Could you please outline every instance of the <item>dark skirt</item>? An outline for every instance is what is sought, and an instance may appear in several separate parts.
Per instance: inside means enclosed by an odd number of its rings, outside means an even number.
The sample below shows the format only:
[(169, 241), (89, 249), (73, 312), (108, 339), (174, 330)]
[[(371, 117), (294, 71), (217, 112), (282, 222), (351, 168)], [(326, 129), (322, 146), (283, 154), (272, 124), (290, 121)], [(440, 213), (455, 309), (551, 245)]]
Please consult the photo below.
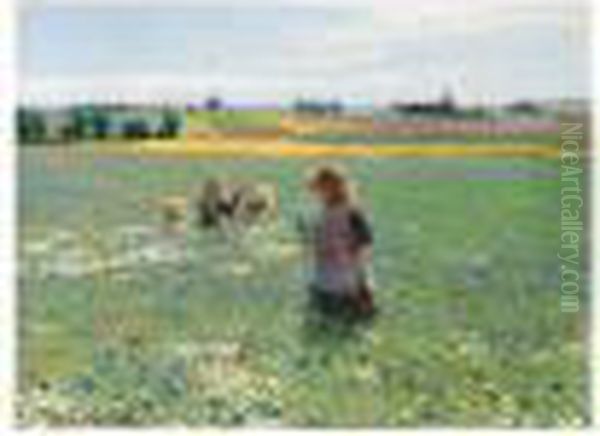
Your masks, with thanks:
[(375, 309), (371, 290), (365, 287), (352, 294), (343, 294), (331, 292), (315, 286), (310, 286), (310, 305), (323, 314), (335, 316), (369, 317), (374, 314)]

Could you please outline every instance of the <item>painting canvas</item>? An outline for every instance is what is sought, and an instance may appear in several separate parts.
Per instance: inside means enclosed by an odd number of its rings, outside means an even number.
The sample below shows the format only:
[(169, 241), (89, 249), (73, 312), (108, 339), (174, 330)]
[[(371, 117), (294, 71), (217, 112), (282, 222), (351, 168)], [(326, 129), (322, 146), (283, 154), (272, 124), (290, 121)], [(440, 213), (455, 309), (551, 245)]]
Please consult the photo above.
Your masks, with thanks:
[(590, 146), (590, 4), (582, 0), (380, 1), (293, 0), (203, 1), (22, 0), (18, 4), (18, 104), (15, 108), (18, 164), (17, 295), (18, 350), (15, 419), (18, 426), (79, 427), (420, 428), (583, 428), (591, 425), (591, 377), (588, 359), (590, 308), (588, 188)]

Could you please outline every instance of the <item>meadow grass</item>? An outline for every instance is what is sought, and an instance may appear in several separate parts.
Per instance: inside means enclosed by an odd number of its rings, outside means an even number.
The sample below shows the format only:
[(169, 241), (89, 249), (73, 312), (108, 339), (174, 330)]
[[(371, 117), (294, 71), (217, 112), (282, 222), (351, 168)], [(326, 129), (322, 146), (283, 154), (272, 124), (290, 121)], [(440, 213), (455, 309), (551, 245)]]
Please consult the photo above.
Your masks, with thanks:
[[(297, 216), (307, 209), (302, 180), (306, 170), (321, 159), (259, 159), (182, 159), (165, 156), (109, 156), (90, 150), (40, 147), (20, 150), (19, 201), (19, 316), (20, 330), (19, 421), (24, 424), (165, 425), (348, 426), (579, 426), (588, 422), (585, 344), (587, 297), (584, 293), (581, 313), (561, 314), (559, 288), (560, 201), (558, 160), (538, 158), (385, 158), (374, 156), (339, 159), (358, 181), (364, 204), (374, 223), (376, 242), (374, 260), (380, 314), (372, 324), (352, 327), (318, 320), (305, 310), (305, 271), (301, 253), (284, 247), (298, 247), (294, 227)], [(38, 272), (74, 245), (83, 246), (99, 258), (113, 256), (118, 249), (112, 242), (115, 230), (127, 226), (157, 227), (160, 217), (142, 206), (146, 199), (170, 195), (189, 195), (211, 174), (276, 182), (281, 194), (281, 218), (276, 225), (234, 241), (217, 234), (190, 229), (179, 243), (187, 255), (175, 263), (137, 264), (130, 268), (69, 277)], [(47, 240), (61, 230), (72, 238), (44, 253), (33, 254), (30, 244)]]

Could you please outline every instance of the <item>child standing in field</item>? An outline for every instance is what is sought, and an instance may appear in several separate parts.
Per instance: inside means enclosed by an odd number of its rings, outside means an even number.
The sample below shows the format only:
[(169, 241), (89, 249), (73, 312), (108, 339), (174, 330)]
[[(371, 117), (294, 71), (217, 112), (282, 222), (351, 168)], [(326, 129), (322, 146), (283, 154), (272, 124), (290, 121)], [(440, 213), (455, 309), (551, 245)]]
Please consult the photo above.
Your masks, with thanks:
[(308, 183), (308, 188), (321, 205), (317, 220), (309, 230), (308, 240), (314, 259), (314, 271), (310, 288), (311, 304), (324, 313), (331, 315), (350, 315), (356, 317), (371, 317), (375, 310), (373, 300), (371, 280), (368, 271), (373, 241), (372, 231), (363, 212), (356, 204), (348, 178), (341, 169), (331, 166), (321, 166), (311, 176)]

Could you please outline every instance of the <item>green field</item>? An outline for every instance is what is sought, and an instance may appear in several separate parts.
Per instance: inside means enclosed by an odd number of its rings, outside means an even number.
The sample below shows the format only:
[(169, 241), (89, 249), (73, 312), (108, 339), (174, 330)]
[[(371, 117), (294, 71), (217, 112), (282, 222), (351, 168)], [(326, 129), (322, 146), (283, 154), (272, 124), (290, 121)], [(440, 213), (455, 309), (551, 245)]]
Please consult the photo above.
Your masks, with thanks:
[(293, 140), (298, 142), (313, 143), (323, 143), (340, 145), (363, 144), (391, 145), (402, 144), (418, 144), (423, 146), (432, 145), (447, 145), (466, 144), (475, 146), (481, 143), (503, 145), (538, 145), (558, 148), (561, 139), (557, 133), (533, 133), (495, 134), (491, 132), (486, 134), (480, 133), (442, 134), (435, 132), (416, 134), (408, 134), (392, 133), (388, 134), (376, 133), (369, 134), (341, 133), (326, 132), (313, 134), (294, 135)]
[(186, 121), (187, 127), (193, 129), (199, 128), (221, 130), (252, 129), (273, 129), (279, 127), (282, 116), (282, 112), (274, 109), (249, 109), (247, 110), (231, 110), (209, 111), (205, 110), (192, 112), (188, 114)]
[[(123, 425), (380, 426), (578, 426), (589, 423), (586, 356), (586, 294), (578, 314), (561, 314), (559, 288), (560, 194), (558, 161), (516, 158), (399, 159), (355, 158), (343, 162), (361, 186), (362, 198), (374, 221), (376, 242), (374, 264), (378, 285), (376, 299), (382, 311), (372, 325), (350, 326), (317, 323), (305, 309), (305, 271), (294, 233), (294, 223), (303, 206), (302, 180), (305, 170), (316, 161), (299, 159), (235, 159), (205, 160), (157, 158), (94, 157), (91, 151), (39, 147), (20, 149), (19, 201), (20, 397), (17, 409), (20, 423)], [(149, 198), (191, 194), (206, 176), (221, 174), (266, 180), (279, 184), (282, 207), (280, 222), (236, 239), (192, 229), (183, 236), (169, 236), (158, 231), (160, 217), (143, 206)]]

